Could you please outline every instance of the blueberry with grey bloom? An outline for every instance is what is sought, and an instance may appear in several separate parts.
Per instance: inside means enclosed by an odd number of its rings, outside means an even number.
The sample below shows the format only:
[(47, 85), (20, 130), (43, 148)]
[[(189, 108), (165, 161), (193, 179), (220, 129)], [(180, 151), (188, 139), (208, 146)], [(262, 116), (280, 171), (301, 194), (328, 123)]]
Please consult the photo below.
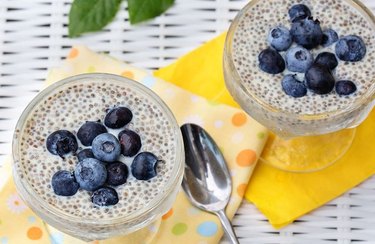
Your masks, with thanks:
[(311, 12), (309, 8), (306, 5), (302, 4), (296, 4), (291, 7), (288, 12), (290, 19), (292, 22), (304, 19), (311, 16)]
[(313, 57), (311, 53), (306, 49), (302, 47), (294, 47), (296, 48), (289, 49), (286, 54), (286, 60), (287, 68), (289, 71), (303, 73), (307, 71), (311, 66), (313, 63)]
[(273, 28), (270, 32), (268, 36), (268, 41), (271, 46), (275, 49), (279, 51), (285, 51), (291, 46), (292, 42), (292, 37), (289, 30), (286, 28), (282, 26), (278, 26), (280, 27)]
[(341, 80), (336, 83), (335, 89), (337, 94), (342, 95), (349, 95), (354, 93), (357, 89), (356, 85), (352, 81), (348, 80)]
[(71, 196), (75, 194), (78, 190), (80, 186), (76, 181), (75, 177), (74, 177), (73, 173), (65, 170), (60, 170), (53, 175), (51, 183), (53, 190), (56, 195), (65, 196)]
[(335, 54), (328, 52), (325, 52), (321, 53), (316, 57), (315, 62), (317, 64), (319, 64), (327, 67), (331, 70), (335, 69), (338, 65), (338, 61), (335, 55)]
[(82, 161), (83, 159), (90, 158), (95, 158), (95, 156), (93, 154), (92, 150), (88, 148), (81, 150), (77, 155), (78, 161)]
[(117, 160), (121, 153), (121, 147), (119, 142), (115, 136), (109, 133), (104, 133), (99, 135), (93, 140), (92, 145), (92, 151), (95, 157), (96, 158), (102, 161), (107, 162), (113, 162)]
[(350, 35), (342, 38), (337, 42), (335, 50), (337, 56), (340, 60), (347, 61), (355, 62), (359, 61), (363, 59), (366, 53), (366, 46), (364, 42), (361, 37), (354, 35)]
[(260, 69), (267, 73), (272, 74), (277, 74), (283, 72), (285, 69), (285, 62), (282, 56), (275, 50), (271, 48), (269, 48), (264, 50), (259, 54), (258, 58)]
[(84, 146), (91, 146), (94, 139), (96, 137), (100, 134), (108, 132), (105, 126), (98, 122), (88, 121), (87, 121), (80, 127), (77, 133), (77, 136), (78, 138)]
[(106, 115), (104, 120), (104, 124), (108, 127), (110, 128), (117, 129), (122, 127), (129, 123), (132, 120), (133, 116), (132, 112), (127, 108), (125, 107), (118, 107), (111, 109)]
[(46, 144), (47, 150), (51, 153), (55, 155), (57, 155), (63, 158), (63, 156), (67, 154), (72, 152), (72, 153), (76, 152), (78, 148), (78, 144), (76, 139), (74, 135), (70, 132), (66, 130), (59, 130), (54, 132), (47, 137)]
[(85, 190), (92, 191), (93, 191), (104, 185), (106, 181), (107, 177), (107, 172), (106, 168), (102, 162), (96, 159), (92, 158), (87, 158), (77, 164), (76, 167), (74, 171), (74, 175), (81, 188)]
[(297, 21), (292, 23), (291, 31), (290, 32), (292, 36), (294, 41), (299, 45), (304, 47), (308, 49), (312, 49), (318, 46), (322, 43), (323, 35), (322, 29), (321, 28), (319, 20), (315, 20), (311, 17), (305, 19)]
[(335, 85), (335, 80), (331, 72), (328, 67), (317, 64), (313, 64), (310, 68), (305, 74), (305, 86), (312, 91), (317, 94), (325, 94), (330, 93), (333, 89)]
[(304, 84), (296, 79), (295, 76), (296, 75), (287, 75), (283, 78), (282, 83), (282, 87), (285, 93), (290, 96), (297, 98), (305, 96), (307, 92), (307, 90)]
[(134, 159), (131, 165), (131, 170), (132, 174), (136, 179), (141, 180), (148, 180), (156, 176), (157, 175), (156, 168), (158, 161), (159, 161), (157, 157), (153, 154), (149, 152), (140, 152)]
[(93, 192), (92, 197), (92, 202), (96, 205), (101, 207), (106, 206), (114, 205), (118, 203), (119, 199), (116, 190), (110, 187), (103, 187)]
[(327, 47), (333, 44), (338, 41), (339, 38), (337, 32), (332, 29), (328, 29), (324, 31), (323, 32), (322, 45), (323, 47)]

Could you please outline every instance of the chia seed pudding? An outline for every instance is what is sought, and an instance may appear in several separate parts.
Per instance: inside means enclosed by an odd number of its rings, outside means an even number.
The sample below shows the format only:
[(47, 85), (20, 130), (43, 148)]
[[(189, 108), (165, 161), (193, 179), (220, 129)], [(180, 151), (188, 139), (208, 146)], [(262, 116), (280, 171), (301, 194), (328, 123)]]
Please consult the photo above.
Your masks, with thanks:
[[(126, 82), (115, 76), (103, 74), (96, 74), (73, 77), (69, 82), (55, 87), (27, 108), (28, 112), (20, 121), (15, 134), (15, 172), (16, 184), (22, 196), (26, 199), (23, 189), (36, 196), (41, 208), (30, 206), (37, 212), (41, 212), (43, 208), (50, 209), (72, 219), (81, 220), (80, 226), (83, 238), (87, 237), (85, 231), (99, 231), (99, 235), (94, 235), (93, 239), (103, 239), (100, 234), (109, 237), (111, 230), (107, 228), (96, 228), (94, 222), (113, 223), (120, 219), (132, 216), (136, 213), (146, 213), (156, 207), (155, 202), (165, 200), (169, 206), (163, 205), (157, 214), (152, 215), (152, 219), (168, 210), (173, 201), (170, 197), (175, 197), (179, 183), (182, 179), (181, 142), (178, 127), (170, 112), (160, 100), (155, 99), (154, 95), (139, 88), (139, 84), (133, 85), (137, 82)], [(105, 207), (95, 206), (91, 201), (91, 194), (85, 190), (79, 189), (75, 195), (67, 197), (54, 194), (51, 184), (52, 175), (59, 170), (73, 171), (78, 161), (76, 154), (68, 154), (63, 158), (49, 153), (45, 145), (47, 136), (56, 130), (63, 129), (69, 130), (75, 135), (82, 124), (86, 121), (103, 121), (107, 110), (116, 106), (125, 106), (133, 112), (133, 119), (125, 128), (133, 130), (140, 135), (142, 142), (141, 151), (148, 151), (158, 156), (160, 161), (157, 165), (157, 176), (149, 180), (138, 180), (130, 174), (125, 184), (115, 187), (120, 201), (116, 205)], [(126, 157), (121, 155), (119, 160), (127, 165), (129, 169), (134, 157)], [(126, 228), (141, 227), (133, 222), (133, 226), (129, 223), (122, 230), (114, 228), (118, 233), (127, 233)], [(107, 130), (116, 136), (124, 128)], [(148, 223), (146, 215), (139, 221)], [(85, 220), (94, 221), (85, 225)], [(25, 199), (32, 206), (32, 200)], [(86, 147), (79, 143), (81, 149)], [(45, 217), (48, 223), (48, 212)], [(64, 230), (74, 235), (70, 230)]]
[[(375, 87), (375, 71), (372, 66), (375, 58), (375, 32), (373, 16), (354, 1), (346, 0), (334, 0), (330, 1), (314, 0), (276, 0), (262, 1), (254, 0), (249, 3), (235, 19), (228, 34), (224, 59), (226, 84), (232, 95), (248, 113), (260, 122), (278, 134), (286, 136), (321, 134), (335, 131), (358, 124), (364, 119), (371, 108), (370, 103), (373, 99)], [(320, 21), (323, 30), (331, 28), (337, 31), (340, 37), (348, 35), (358, 35), (364, 40), (367, 50), (365, 57), (360, 62), (349, 62), (339, 61), (339, 65), (333, 73), (337, 80), (345, 79), (354, 81), (357, 87), (357, 92), (348, 96), (341, 96), (333, 91), (325, 95), (321, 95), (308, 91), (306, 96), (297, 98), (289, 96), (282, 90), (281, 81), (286, 74), (296, 74), (299, 80), (303, 80), (303, 74), (292, 72), (286, 70), (282, 73), (274, 75), (263, 72), (259, 67), (258, 58), (259, 53), (268, 47), (267, 36), (271, 29), (277, 26), (284, 26), (290, 29), (291, 25), (287, 11), (294, 5), (302, 3), (311, 8), (312, 16)], [(311, 50), (315, 59), (319, 53), (328, 51), (335, 54), (335, 44), (325, 48), (321, 47)], [(285, 52), (279, 53), (285, 58)]]

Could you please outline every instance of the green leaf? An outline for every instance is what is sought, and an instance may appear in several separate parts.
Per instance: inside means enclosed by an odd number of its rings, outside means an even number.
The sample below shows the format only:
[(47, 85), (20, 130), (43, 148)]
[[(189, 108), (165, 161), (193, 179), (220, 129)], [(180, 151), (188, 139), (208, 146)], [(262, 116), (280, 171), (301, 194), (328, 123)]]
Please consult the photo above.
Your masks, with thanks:
[(122, 0), (74, 0), (71, 7), (69, 15), (69, 36), (74, 37), (78, 36), (83, 33), (96, 31), (100, 30), (112, 21), (119, 9)]
[(141, 22), (155, 17), (160, 15), (165, 12), (168, 8), (174, 4), (174, 0), (128, 0), (128, 8), (130, 20), (130, 23), (133, 24)]

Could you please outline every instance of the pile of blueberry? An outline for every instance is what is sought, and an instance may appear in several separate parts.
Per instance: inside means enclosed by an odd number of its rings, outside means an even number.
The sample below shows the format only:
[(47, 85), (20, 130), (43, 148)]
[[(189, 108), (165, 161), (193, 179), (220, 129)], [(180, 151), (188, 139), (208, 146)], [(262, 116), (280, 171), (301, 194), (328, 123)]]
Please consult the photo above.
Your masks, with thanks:
[[(131, 174), (138, 180), (148, 180), (156, 176), (156, 166), (159, 161), (155, 155), (149, 152), (139, 152), (142, 146), (140, 136), (135, 132), (125, 128), (118, 135), (118, 139), (112, 134), (108, 132), (106, 127), (113, 129), (120, 129), (127, 125), (133, 118), (132, 112), (127, 107), (117, 107), (109, 110), (104, 120), (104, 125), (99, 122), (88, 121), (83, 124), (77, 132), (77, 136), (83, 146), (87, 147), (76, 154), (78, 162), (73, 173), (62, 169), (55, 173), (52, 178), (52, 187), (56, 195), (65, 196), (71, 196), (75, 194), (79, 188), (92, 192), (92, 202), (98, 206), (107, 206), (116, 204), (119, 201), (117, 192), (113, 187), (123, 184), (127, 181), (129, 171), (127, 165), (119, 161), (120, 153), (126, 157), (131, 157), (135, 156), (131, 165)], [(48, 151), (63, 158), (67, 154), (71, 153), (75, 154), (78, 149), (78, 145), (76, 137), (70, 132), (66, 130), (58, 130), (49, 135), (46, 142), (46, 146)]]
[[(338, 35), (333, 29), (329, 29), (322, 31), (319, 21), (312, 18), (310, 9), (306, 5), (298, 4), (291, 7), (289, 11), (289, 16), (292, 23), (290, 30), (282, 26), (276, 27), (271, 30), (268, 37), (268, 41), (271, 47), (264, 50), (260, 53), (258, 58), (260, 68), (265, 72), (272, 74), (282, 73), (287, 68), (290, 72), (305, 73), (304, 81), (297, 80), (296, 75), (289, 74), (284, 77), (282, 81), (282, 87), (285, 93), (293, 97), (302, 97), (306, 95), (308, 89), (317, 94), (325, 94), (329, 93), (335, 88), (337, 94), (342, 95), (349, 95), (353, 93), (357, 90), (356, 85), (351, 80), (341, 80), (336, 82), (333, 73), (334, 69), (339, 65), (337, 58), (343, 61), (352, 62), (356, 62), (362, 60), (366, 53), (366, 47), (364, 42), (361, 37), (354, 35), (345, 36), (339, 39)], [(320, 47), (318, 46), (328, 47), (334, 44), (336, 42), (335, 51), (336, 54), (328, 52), (322, 52), (314, 59), (312, 54), (309, 50)], [(285, 60), (279, 52), (283, 52), (286, 51)], [(291, 47), (294, 41), (298, 46)]]

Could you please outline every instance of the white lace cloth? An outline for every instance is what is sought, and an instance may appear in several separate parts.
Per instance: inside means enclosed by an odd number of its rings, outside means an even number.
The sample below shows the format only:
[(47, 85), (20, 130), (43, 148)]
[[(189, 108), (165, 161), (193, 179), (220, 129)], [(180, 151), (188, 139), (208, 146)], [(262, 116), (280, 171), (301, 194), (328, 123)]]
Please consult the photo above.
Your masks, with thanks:
[[(67, 39), (67, 16), (70, 6), (71, 0), (0, 0), (0, 163), (11, 150), (11, 138), (16, 121), (23, 109), (41, 88), (49, 68), (58, 65), (73, 44), (83, 44), (96, 51), (107, 52), (111, 55), (141, 68), (154, 69), (167, 64), (227, 29), (230, 21), (241, 7), (246, 4), (248, 0), (178, 0), (175, 6), (164, 15), (146, 24), (135, 26), (129, 26), (125, 0), (120, 12), (114, 21), (103, 32), (76, 39)], [(244, 202), (233, 222), (241, 243), (252, 243), (256, 244), (269, 243), (338, 243), (342, 244), (353, 243), (375, 243), (375, 176), (341, 197), (305, 216), (295, 223), (279, 231), (274, 230), (267, 222), (262, 214), (252, 205)], [(364, 3), (375, 11), (375, 0), (364, 0)]]

